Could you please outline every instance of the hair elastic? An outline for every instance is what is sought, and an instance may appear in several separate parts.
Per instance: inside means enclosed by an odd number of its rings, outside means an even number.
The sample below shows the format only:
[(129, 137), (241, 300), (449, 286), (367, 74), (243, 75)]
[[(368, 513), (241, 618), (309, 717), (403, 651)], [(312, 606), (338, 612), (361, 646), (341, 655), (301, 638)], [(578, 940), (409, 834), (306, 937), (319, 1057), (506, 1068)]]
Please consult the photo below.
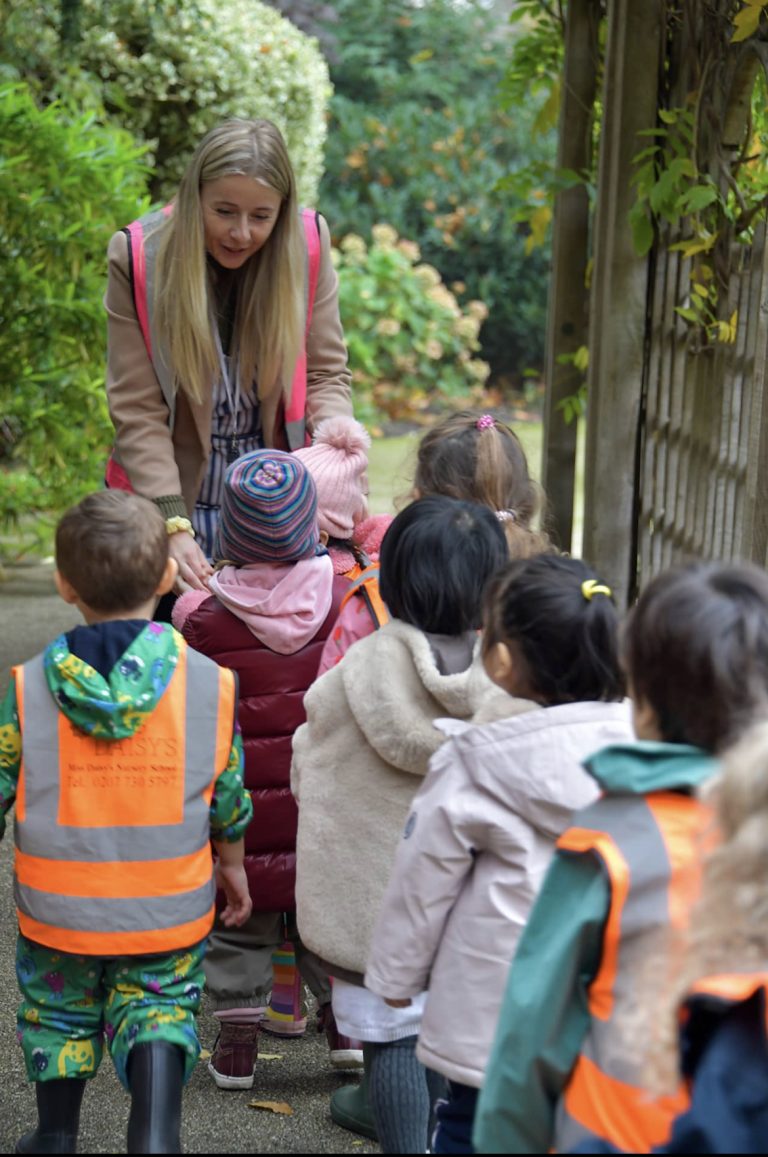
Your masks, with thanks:
[(591, 601), (595, 594), (603, 594), (608, 597), (612, 597), (612, 591), (608, 586), (600, 583), (594, 579), (588, 579), (581, 583), (581, 589), (583, 596), (587, 601)]
[(514, 509), (507, 509), (503, 510), (497, 510), (495, 513), (498, 520), (502, 522), (510, 521), (515, 522), (517, 521), (517, 515)]
[(495, 423), (495, 419), (489, 414), (483, 414), (476, 422), (476, 427), (478, 430), (482, 430), (494, 427)]

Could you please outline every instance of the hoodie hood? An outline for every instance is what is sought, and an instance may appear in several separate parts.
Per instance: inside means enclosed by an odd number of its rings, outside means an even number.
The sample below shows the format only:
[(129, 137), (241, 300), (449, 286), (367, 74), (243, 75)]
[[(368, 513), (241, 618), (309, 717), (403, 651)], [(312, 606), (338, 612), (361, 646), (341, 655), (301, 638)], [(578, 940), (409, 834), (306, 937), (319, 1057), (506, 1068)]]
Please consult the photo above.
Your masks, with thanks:
[(414, 626), (392, 619), (386, 626), (352, 646), (337, 668), (351, 710), (368, 743), (384, 761), (399, 769), (425, 775), (429, 758), (444, 740), (444, 736), (435, 726), (435, 721), (445, 715), (468, 720), (493, 685), (483, 669), (477, 643), (472, 665), (460, 674), (440, 675), (432, 648), (426, 635)]
[(503, 801), (505, 809), (513, 812), (550, 840), (556, 840), (568, 825), (574, 812), (593, 803), (599, 793), (597, 785), (584, 768), (584, 760), (599, 748), (612, 743), (628, 742), (633, 737), (629, 702), (580, 702), (546, 708), (507, 696), (507, 717), (499, 716), (494, 722), (471, 725), (462, 731), (452, 728), (451, 744), (454, 756), (470, 767), (478, 793)]
[(719, 771), (719, 761), (713, 756), (699, 748), (687, 745), (645, 741), (612, 745), (596, 751), (583, 764), (603, 790), (612, 794), (645, 794), (658, 791), (688, 789), (693, 791)]
[[(62, 635), (51, 643), (44, 652), (44, 671), (49, 690), (63, 713), (77, 728), (97, 738), (120, 740), (134, 735), (155, 707), (176, 669), (183, 640), (169, 623), (148, 622), (136, 635), (105, 675), (71, 650), (67, 635)], [(79, 637), (87, 642), (87, 650), (92, 656), (111, 651), (111, 633), (115, 626), (112, 621), (79, 628), (69, 637)]]
[(328, 615), (332, 605), (334, 567), (329, 554), (287, 564), (259, 563), (239, 567), (225, 566), (209, 579), (209, 590), (270, 650), (286, 655), (299, 651), (313, 639)]

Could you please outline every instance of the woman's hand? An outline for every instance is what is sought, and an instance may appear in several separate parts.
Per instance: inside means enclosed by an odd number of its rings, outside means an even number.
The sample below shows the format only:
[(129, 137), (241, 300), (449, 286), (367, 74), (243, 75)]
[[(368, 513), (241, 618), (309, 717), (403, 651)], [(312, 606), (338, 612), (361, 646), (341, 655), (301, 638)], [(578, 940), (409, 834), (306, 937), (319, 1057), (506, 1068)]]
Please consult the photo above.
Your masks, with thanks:
[(213, 569), (192, 535), (187, 531), (181, 530), (169, 536), (169, 554), (177, 561), (179, 570), (173, 589), (174, 593), (179, 595), (190, 589), (206, 590), (208, 578), (213, 573)]

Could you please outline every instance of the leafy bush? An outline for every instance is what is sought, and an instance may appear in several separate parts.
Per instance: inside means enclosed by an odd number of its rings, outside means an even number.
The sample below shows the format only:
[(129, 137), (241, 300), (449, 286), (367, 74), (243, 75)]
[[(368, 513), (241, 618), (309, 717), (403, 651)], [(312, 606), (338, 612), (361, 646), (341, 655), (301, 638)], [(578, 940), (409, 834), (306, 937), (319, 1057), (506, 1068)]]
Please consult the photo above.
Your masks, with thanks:
[(39, 512), (58, 512), (84, 493), (101, 485), (105, 460), (113, 436), (104, 393), (105, 316), (102, 301), (106, 277), (106, 251), (110, 233), (148, 208), (141, 152), (128, 133), (96, 124), (92, 113), (75, 112), (56, 103), (40, 111), (26, 85), (0, 84), (0, 415), (0, 515), (8, 524), (16, 515), (26, 520)]
[(340, 18), (333, 28), (339, 43), (339, 61), (330, 68), (335, 89), (320, 200), (336, 237), (351, 231), (368, 238), (374, 222), (385, 220), (419, 245), (425, 261), (437, 267), (445, 283), (464, 283), (461, 300), (482, 298), (490, 310), (480, 335), (483, 357), (491, 363), (494, 377), (509, 376), (519, 381), (528, 366), (542, 366), (549, 256), (546, 247), (530, 253), (529, 227), (516, 220), (519, 198), (499, 190), (499, 182), (511, 171), (536, 159), (542, 164), (555, 158), (554, 132), (533, 133), (525, 104), (502, 111), (498, 92), (511, 40), (496, 16), (474, 0), (458, 5), (442, 0), (419, 6), (403, 0), (376, 0), (364, 5), (351, 0), (336, 0)]
[(60, 43), (60, 5), (52, 0), (33, 4), (26, 0), (5, 0), (8, 10), (2, 53), (20, 69), (22, 77), (36, 82), (46, 97), (68, 91), (77, 79), (77, 67), (99, 78), (104, 107), (122, 126), (149, 145), (147, 160), (155, 170), (150, 190), (155, 198), (170, 196), (198, 140), (216, 123), (233, 116), (266, 117), (275, 121), (284, 132), (305, 204), (314, 204), (321, 174), (326, 107), (331, 92), (327, 66), (316, 43), (269, 6), (253, 0), (178, 0), (166, 3), (149, 3), (145, 0), (81, 0), (78, 11), (79, 40), (67, 54)]
[(437, 403), (459, 401), (463, 406), (479, 401), (490, 367), (472, 354), (480, 347), (476, 336), (488, 310), (481, 301), (473, 301), (463, 310), (434, 267), (421, 262), (419, 249), (414, 243), (400, 239), (390, 224), (374, 224), (370, 248), (358, 234), (347, 234), (332, 252), (340, 283), (340, 308), (348, 347), (358, 415), (375, 425), (384, 415), (390, 418), (413, 417)]

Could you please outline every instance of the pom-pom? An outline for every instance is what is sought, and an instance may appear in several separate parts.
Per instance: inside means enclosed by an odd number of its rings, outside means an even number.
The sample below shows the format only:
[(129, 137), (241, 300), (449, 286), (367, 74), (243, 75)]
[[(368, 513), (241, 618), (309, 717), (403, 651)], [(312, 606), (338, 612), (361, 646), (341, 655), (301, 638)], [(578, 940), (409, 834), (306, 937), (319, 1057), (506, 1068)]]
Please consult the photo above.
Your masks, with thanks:
[(370, 436), (364, 426), (359, 422), (352, 418), (344, 416), (333, 416), (325, 419), (318, 424), (314, 433), (313, 446), (326, 445), (351, 455), (361, 453), (366, 454), (371, 442)]

